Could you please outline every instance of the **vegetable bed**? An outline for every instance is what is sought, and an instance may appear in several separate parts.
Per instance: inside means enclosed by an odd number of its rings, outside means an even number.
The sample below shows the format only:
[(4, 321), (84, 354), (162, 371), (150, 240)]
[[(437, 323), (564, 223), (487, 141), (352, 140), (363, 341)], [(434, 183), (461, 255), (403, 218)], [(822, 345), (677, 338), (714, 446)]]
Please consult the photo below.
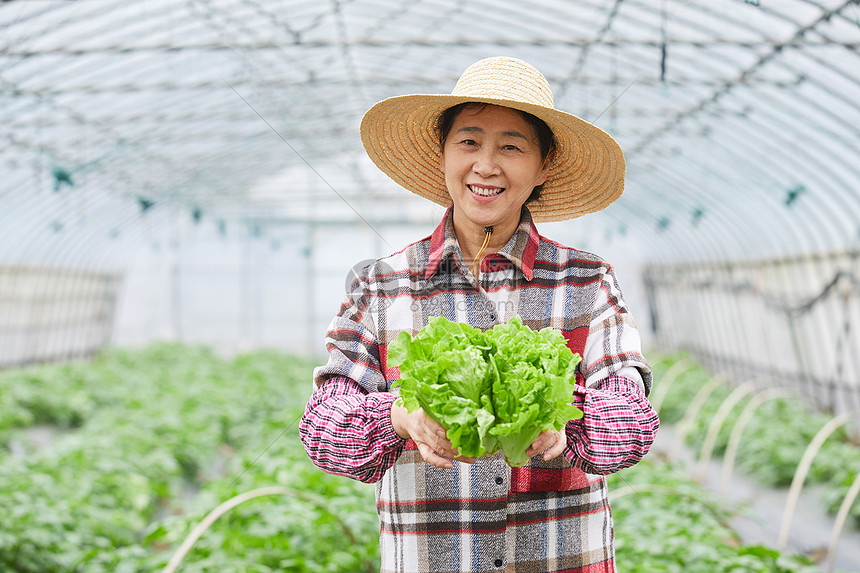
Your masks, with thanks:
[[(790, 485), (801, 457), (814, 436), (833, 416), (813, 411), (805, 406), (801, 398), (792, 396), (768, 401), (761, 405), (744, 430), (735, 465), (762, 485), (772, 487), (785, 487)], [(860, 439), (843, 425), (826, 440), (814, 460), (805, 483), (824, 485), (822, 503), (831, 514), (836, 513), (851, 484), (860, 471)], [(674, 424), (680, 420), (693, 397), (712, 375), (699, 365), (693, 362), (672, 384), (660, 409), (661, 423)], [(700, 451), (712, 419), (723, 402), (732, 390), (727, 384), (720, 384), (709, 396), (702, 406), (685, 440), (696, 452)], [(751, 398), (747, 395), (734, 406), (728, 419), (721, 428), (714, 446), (713, 454), (718, 457), (724, 453), (732, 429), (732, 425)], [(689, 360), (688, 356), (681, 354), (654, 360), (655, 394), (663, 374), (681, 359)], [(860, 527), (860, 498), (850, 512), (855, 527)]]
[[(201, 537), (179, 571), (297, 571), (357, 572), (378, 569), (373, 490), (370, 486), (318, 472), (308, 461), (297, 437), (297, 420), (310, 393), (311, 363), (295, 358), (262, 352), (225, 361), (202, 349), (173, 346), (156, 346), (139, 352), (111, 351), (90, 362), (0, 372), (0, 570), (28, 572), (151, 572), (160, 569), (192, 527), (221, 502), (237, 494), (260, 486), (281, 485), (305, 492), (304, 499), (288, 496), (261, 498), (242, 505), (220, 519)], [(48, 444), (36, 444), (30, 437), (47, 433), (54, 435)], [(359, 542), (345, 544), (344, 526)]]
[(782, 554), (777, 550), (760, 545), (745, 546), (729, 524), (729, 518), (745, 508), (720, 498), (687, 478), (687, 468), (663, 462), (656, 463), (647, 458), (634, 467), (609, 477), (610, 490), (615, 498), (611, 501), (616, 530), (616, 546), (618, 569), (625, 573), (801, 573), (814, 573), (822, 570), (804, 556)]
[[(158, 572), (188, 534), (213, 508), (233, 496), (262, 486), (290, 487), (295, 495), (259, 498), (236, 507), (205, 532), (182, 563), (179, 572), (378, 572), (378, 534), (372, 486), (325, 474), (310, 465), (297, 437), (297, 420), (309, 395), (312, 365), (308, 361), (264, 351), (225, 361), (205, 349), (159, 344), (140, 351), (110, 351), (89, 362), (0, 371), (0, 572)], [(817, 571), (798, 558), (783, 556), (763, 547), (743, 547), (724, 524), (725, 503), (705, 494), (671, 467), (646, 461), (611, 478), (612, 490), (626, 490), (628, 483), (643, 490), (614, 502), (619, 569), (624, 572)], [(647, 492), (642, 483), (663, 483), (673, 494)]]

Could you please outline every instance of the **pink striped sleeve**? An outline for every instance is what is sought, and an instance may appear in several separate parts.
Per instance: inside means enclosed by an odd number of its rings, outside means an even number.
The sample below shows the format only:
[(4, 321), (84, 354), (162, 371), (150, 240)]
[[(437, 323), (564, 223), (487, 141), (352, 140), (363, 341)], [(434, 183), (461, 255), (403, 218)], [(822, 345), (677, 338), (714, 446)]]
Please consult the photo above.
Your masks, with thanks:
[(610, 376), (586, 389), (577, 385), (573, 404), (583, 410), (583, 418), (569, 422), (566, 429), (568, 441), (565, 456), (572, 465), (588, 473), (606, 475), (633, 465), (641, 460), (650, 449), (659, 426), (659, 419), (639, 385), (626, 377)]
[(390, 419), (390, 411), (396, 395), (386, 392), (365, 392), (359, 384), (347, 377), (334, 377), (323, 383), (313, 394), (302, 417), (299, 427), (300, 437), (312, 462), (321, 469), (332, 474), (342, 475), (368, 483), (373, 483), (379, 480), (387, 469), (395, 463), (407, 441), (396, 434)]

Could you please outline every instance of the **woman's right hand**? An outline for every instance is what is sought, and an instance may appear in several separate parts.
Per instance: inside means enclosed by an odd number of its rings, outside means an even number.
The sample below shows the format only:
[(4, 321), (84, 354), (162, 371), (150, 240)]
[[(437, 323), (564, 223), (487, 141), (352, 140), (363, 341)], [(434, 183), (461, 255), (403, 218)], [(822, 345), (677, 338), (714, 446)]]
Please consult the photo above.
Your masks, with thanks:
[(405, 407), (393, 403), (391, 411), (391, 418), (392, 424), (399, 437), (406, 439), (412, 439), (415, 443), (420, 454), (427, 463), (440, 468), (449, 469), (453, 468), (452, 458), (467, 463), (474, 463), (476, 458), (460, 456), (447, 438), (445, 429), (437, 422), (433, 420), (420, 408), (410, 414)]

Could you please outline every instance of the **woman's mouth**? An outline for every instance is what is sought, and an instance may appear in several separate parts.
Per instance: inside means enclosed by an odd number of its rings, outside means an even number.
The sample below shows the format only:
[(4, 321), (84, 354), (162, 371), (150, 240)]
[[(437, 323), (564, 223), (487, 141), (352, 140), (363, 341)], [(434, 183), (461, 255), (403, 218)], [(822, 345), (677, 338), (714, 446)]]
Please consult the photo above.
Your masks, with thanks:
[(504, 188), (499, 187), (487, 186), (481, 186), (472, 184), (467, 186), (473, 194), (478, 195), (484, 197), (491, 197), (499, 194), (503, 192)]

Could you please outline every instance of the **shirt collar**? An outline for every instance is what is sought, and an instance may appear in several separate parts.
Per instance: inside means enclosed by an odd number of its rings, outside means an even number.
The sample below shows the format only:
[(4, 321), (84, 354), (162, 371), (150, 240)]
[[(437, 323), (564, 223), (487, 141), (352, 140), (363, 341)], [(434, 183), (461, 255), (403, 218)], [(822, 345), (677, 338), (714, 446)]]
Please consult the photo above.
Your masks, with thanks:
[[(533, 271), (540, 238), (527, 207), (523, 208), (518, 226), (511, 238), (497, 253), (505, 257), (522, 272), (526, 279), (531, 281), (533, 277)], [(425, 271), (425, 279), (428, 279), (436, 273), (444, 260), (448, 257), (454, 256), (461, 259), (462, 255), (453, 226), (453, 205), (447, 209), (444, 217), (431, 236), (430, 249), (428, 265)]]

